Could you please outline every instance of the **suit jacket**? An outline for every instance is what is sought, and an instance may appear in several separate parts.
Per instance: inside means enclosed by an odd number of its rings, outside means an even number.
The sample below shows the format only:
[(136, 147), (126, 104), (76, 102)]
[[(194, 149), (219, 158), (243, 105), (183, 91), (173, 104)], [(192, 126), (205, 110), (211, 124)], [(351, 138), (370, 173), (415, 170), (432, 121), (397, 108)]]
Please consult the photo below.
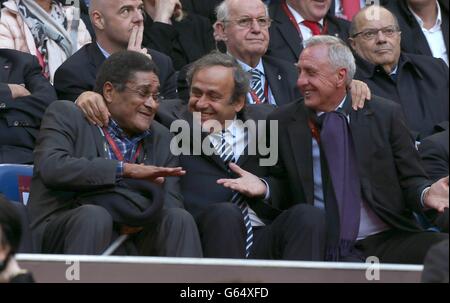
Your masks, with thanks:
[[(50, 217), (76, 206), (74, 202), (79, 196), (91, 191), (114, 187), (116, 183), (116, 171), (117, 161), (109, 159), (105, 148), (107, 143), (97, 126), (91, 125), (74, 103), (67, 101), (59, 101), (54, 103), (49, 107), (43, 120), (35, 151), (35, 163), (28, 206), (32, 227), (39, 245), (42, 231)], [(150, 127), (151, 135), (144, 139), (144, 153), (140, 154), (137, 162), (158, 166), (175, 167), (179, 166), (179, 159), (170, 153), (169, 147), (172, 136), (165, 127), (154, 121)], [(168, 177), (164, 184), (165, 195), (164, 200), (165, 207), (178, 207), (183, 208), (183, 199), (180, 192), (179, 178)]]
[[(267, 54), (279, 58), (286, 60), (290, 62), (297, 63), (301, 52), (303, 48), (302, 40), (296, 29), (287, 16), (282, 8), (281, 4), (270, 5), (270, 15), (273, 20), (270, 30), (270, 42)], [(327, 14), (324, 19), (327, 26), (327, 34), (341, 38), (344, 42), (348, 40), (350, 23), (347, 21), (336, 17), (330, 14)]]
[(184, 10), (206, 17), (210, 19), (211, 24), (214, 24), (216, 20), (216, 14), (215, 10), (218, 5), (223, 1), (221, 0), (181, 0), (182, 5)]
[(375, 66), (355, 55), (357, 67), (355, 78), (366, 83), (374, 94), (394, 101), (400, 104), (402, 107), (406, 122), (416, 140), (420, 140), (434, 132), (435, 126), (444, 121), (448, 121), (449, 117), (449, 94), (448, 90), (449, 84), (449, 78), (448, 69), (446, 65), (442, 60), (427, 56), (402, 53), (398, 64), (397, 77), (396, 82), (392, 80), (381, 67)]
[(207, 18), (193, 14), (189, 14), (180, 22), (172, 20), (172, 25), (159, 22), (154, 22), (148, 15), (143, 25), (145, 26), (144, 31), (143, 44), (144, 46), (161, 52), (171, 57), (176, 70), (180, 70), (184, 66), (195, 61), (208, 53), (214, 49), (215, 45), (212, 26), (210, 22)]
[[(409, 135), (403, 120), (400, 106), (388, 100), (373, 96), (372, 100), (366, 103), (364, 109), (350, 112), (350, 126), (354, 143), (363, 198), (378, 216), (387, 224), (394, 228), (410, 231), (416, 231), (420, 230), (412, 215), (412, 211), (420, 212), (422, 207), (420, 200), (422, 191), (432, 183), (428, 180), (420, 162), (419, 156)], [(279, 120), (279, 164), (273, 167), (268, 181), (272, 198), (272, 204), (282, 209), (286, 209), (298, 203), (314, 204), (314, 192), (312, 146), (312, 137), (308, 122), (308, 114), (304, 102), (300, 101), (276, 109), (267, 119)]]
[(430, 136), (423, 140), (419, 146), (419, 150), (425, 170), (428, 174), (432, 180), (436, 181), (440, 179), (449, 175), (449, 127), (447, 122), (446, 127), (442, 131)]
[[(32, 153), (43, 115), (48, 105), (52, 102), (57, 99), (55, 91), (53, 87), (48, 80), (43, 77), (40, 66), (37, 60), (34, 56), (14, 50), (4, 49), (0, 49), (0, 159), (0, 163), (8, 163), (33, 164), (33, 155)], [(31, 95), (14, 99), (7, 84), (24, 84), (26, 89), (30, 91)]]
[[(196, 218), (211, 204), (231, 201), (232, 191), (216, 183), (219, 178), (236, 178), (225, 165), (222, 159), (217, 155), (206, 155), (202, 153), (199, 155), (192, 154), (192, 144), (201, 144), (206, 137), (203, 132), (201, 138), (197, 138), (190, 133), (191, 139), (190, 155), (180, 155), (180, 164), (187, 171), (186, 175), (181, 178), (181, 187), (185, 202), (186, 209)], [(187, 107), (181, 100), (175, 101), (160, 112), (166, 118), (162, 120), (169, 122), (172, 119), (182, 119), (188, 122), (192, 131), (193, 121), (192, 114), (187, 111)], [(259, 165), (259, 161), (260, 155), (247, 155), (247, 148), (239, 158), (237, 164), (243, 168), (259, 176), (263, 176), (267, 174), (268, 168)], [(274, 107), (265, 103), (264, 105), (248, 105), (244, 113), (241, 113), (239, 117), (245, 122), (247, 118), (256, 121), (261, 120), (265, 120)], [(278, 210), (259, 200), (248, 200), (252, 208), (262, 220), (268, 223), (272, 220), (279, 214)], [(264, 137), (264, 132), (256, 134), (258, 138)]]
[[(297, 87), (296, 84), (298, 77), (298, 72), (296, 67), (290, 62), (272, 56), (264, 55), (262, 59), (263, 64), (267, 81), (278, 106), (286, 104), (296, 100), (301, 96), (300, 92)], [(178, 92), (180, 99), (187, 101), (189, 98), (189, 88), (186, 79), (186, 75), (187, 69), (185, 68), (180, 71), (178, 78)]]
[[(432, 53), (425, 36), (419, 24), (409, 9), (405, 0), (399, 0), (395, 1), (391, 1), (385, 5), (398, 19), (400, 28), (402, 33), (401, 36), (401, 45), (402, 51), (410, 53), (432, 56)], [(449, 15), (448, 0), (438, 0), (441, 8), (442, 20), (441, 26), (448, 55), (449, 53)]]
[[(64, 62), (56, 71), (54, 85), (56, 89), (59, 99), (75, 101), (82, 92), (91, 91), (94, 89), (97, 73), (101, 65), (106, 59), (98, 47), (97, 43), (93, 42), (84, 46)], [(159, 52), (150, 49), (148, 51), (159, 70), (159, 77), (161, 88), (161, 95), (167, 98), (176, 98), (176, 75), (169, 57)]]

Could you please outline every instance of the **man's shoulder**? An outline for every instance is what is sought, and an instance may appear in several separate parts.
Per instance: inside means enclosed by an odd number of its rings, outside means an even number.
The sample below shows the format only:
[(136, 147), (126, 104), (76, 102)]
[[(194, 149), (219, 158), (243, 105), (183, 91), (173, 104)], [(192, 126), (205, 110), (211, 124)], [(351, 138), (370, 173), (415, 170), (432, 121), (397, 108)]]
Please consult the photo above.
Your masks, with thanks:
[(53, 102), (47, 107), (47, 112), (64, 112), (65, 114), (66, 115), (77, 112), (77, 113), (81, 113), (80, 109), (78, 108), (74, 102), (66, 100), (58, 100)]
[(303, 98), (302, 98), (295, 101), (279, 107), (274, 110), (268, 117), (269, 120), (278, 120), (280, 124), (281, 123), (285, 123), (289, 122), (292, 118), (296, 118), (297, 116), (297, 112), (300, 110), (304, 110), (305, 108), (303, 101)]
[(423, 76), (429, 77), (435, 75), (439, 72), (448, 75), (448, 68), (445, 63), (442, 59), (434, 58), (435, 57), (419, 54), (415, 54), (402, 52), (402, 57), (410, 62), (417, 68), (422, 72), (428, 73)]
[(8, 49), (0, 48), (0, 58), (3, 58), (13, 63), (14, 64), (26, 65), (35, 60), (35, 56), (31, 55), (31, 54), (11, 49)]
[[(90, 55), (92, 52), (94, 47), (95, 47), (94, 43), (88, 43), (82, 47), (65, 61), (58, 69), (59, 70), (72, 70), (76, 66), (84, 65), (85, 63), (90, 61)], [(79, 68), (76, 68), (77, 71), (81, 71), (83, 69)]]
[(170, 57), (163, 53), (153, 49), (147, 49), (149, 54), (151, 55), (153, 61), (157, 64), (159, 68), (161, 68), (161, 64), (170, 64), (171, 60)]
[(277, 67), (277, 68), (287, 72), (297, 74), (297, 69), (295, 65), (291, 62), (272, 56), (268, 55), (264, 55), (262, 58), (264, 64)]

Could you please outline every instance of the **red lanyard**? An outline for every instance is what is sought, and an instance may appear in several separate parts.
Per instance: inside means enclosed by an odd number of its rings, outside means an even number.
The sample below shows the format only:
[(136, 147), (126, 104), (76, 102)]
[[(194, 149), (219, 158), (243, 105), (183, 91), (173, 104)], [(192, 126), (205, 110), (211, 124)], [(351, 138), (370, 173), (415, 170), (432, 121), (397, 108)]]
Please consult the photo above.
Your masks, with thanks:
[[(252, 98), (255, 104), (259, 104), (263, 103), (253, 90), (251, 88), (250, 93)], [(268, 92), (269, 91), (268, 82), (266, 78), (264, 89), (264, 94), (266, 102), (269, 103), (269, 99)]]
[(308, 120), (308, 125), (311, 131), (313, 137), (316, 141), (318, 144), (320, 141), (320, 132), (317, 126), (312, 120), (310, 117)]
[[(282, 7), (285, 13), (289, 19), (290, 21), (296, 29), (303, 41), (303, 38), (299, 25), (296, 20), (292, 13), (288, 7), (288, 6), (285, 0), (281, 4)], [(321, 34), (327, 34), (327, 29), (328, 25), (326, 21), (327, 20), (324, 20), (324, 24)]]
[[(124, 157), (122, 153), (118, 147), (116, 143), (112, 138), (105, 128), (104, 127), (103, 131), (108, 142), (111, 147), (113, 152), (118, 160), (120, 161), (124, 161)], [(129, 163), (136, 163), (136, 161), (141, 151), (142, 147), (142, 143), (141, 141), (138, 145), (137, 149), (133, 157)]]

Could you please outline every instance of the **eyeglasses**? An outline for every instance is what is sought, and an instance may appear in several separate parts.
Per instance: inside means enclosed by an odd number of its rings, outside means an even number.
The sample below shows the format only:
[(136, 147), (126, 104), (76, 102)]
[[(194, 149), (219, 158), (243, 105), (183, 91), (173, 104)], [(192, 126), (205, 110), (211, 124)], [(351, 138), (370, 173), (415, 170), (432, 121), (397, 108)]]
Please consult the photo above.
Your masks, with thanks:
[(392, 37), (393, 36), (397, 33), (399, 32), (399, 28), (396, 26), (389, 26), (378, 29), (368, 29), (357, 33), (352, 36), (353, 39), (359, 35), (365, 40), (372, 40), (376, 37), (378, 36), (378, 32), (382, 32), (384, 36), (388, 37)]
[(141, 98), (147, 100), (151, 98), (156, 102), (158, 103), (164, 100), (164, 98), (159, 92), (157, 93), (152, 93), (150, 90), (146, 89), (134, 89), (127, 86), (124, 88), (136, 94)]
[(258, 24), (258, 26), (262, 28), (266, 28), (270, 27), (272, 20), (268, 17), (263, 17), (255, 18), (246, 17), (242, 18), (233, 20), (225, 20), (222, 22), (232, 22), (243, 28), (250, 28), (252, 27), (254, 23), (253, 22), (255, 19)]

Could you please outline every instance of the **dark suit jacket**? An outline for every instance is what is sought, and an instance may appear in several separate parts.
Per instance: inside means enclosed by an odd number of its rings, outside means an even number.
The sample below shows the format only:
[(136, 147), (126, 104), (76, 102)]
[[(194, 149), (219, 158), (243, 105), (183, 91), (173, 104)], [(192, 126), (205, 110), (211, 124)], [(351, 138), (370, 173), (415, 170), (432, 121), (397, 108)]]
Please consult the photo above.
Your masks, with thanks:
[[(420, 163), (420, 159), (403, 121), (400, 106), (390, 101), (374, 96), (371, 101), (366, 103), (364, 109), (350, 112), (350, 126), (355, 147), (363, 198), (380, 218), (391, 227), (412, 231), (420, 230), (412, 216), (412, 211), (420, 212), (421, 208), (420, 199), (423, 189), (431, 183), (428, 179)], [(279, 108), (268, 117), (279, 121), (279, 164), (272, 168), (271, 176), (268, 180), (272, 198), (272, 204), (282, 209), (286, 209), (298, 203), (314, 204), (313, 166), (312, 153), (312, 136), (308, 124), (308, 114), (302, 100)]]
[[(75, 207), (74, 202), (78, 196), (84, 193), (101, 189), (114, 187), (116, 183), (116, 172), (117, 160), (109, 160), (105, 147), (106, 141), (97, 127), (90, 124), (74, 103), (67, 101), (57, 101), (50, 106), (44, 117), (35, 152), (36, 157), (28, 207), (31, 221), (31, 226), (37, 238), (37, 244), (40, 245), (40, 234), (48, 219), (62, 211)], [(159, 166), (174, 167), (179, 166), (179, 160), (170, 153), (169, 147), (172, 136), (166, 128), (154, 121), (151, 126), (151, 135), (144, 139), (144, 150), (137, 162)], [(179, 179), (171, 177), (164, 182), (165, 196), (164, 207), (183, 207), (183, 199), (180, 192)]]
[[(406, 3), (406, 0), (399, 0), (395, 1), (391, 1), (385, 5), (398, 19), (401, 32), (401, 45), (402, 51), (410, 53), (432, 56), (432, 53), (425, 36), (422, 31), (417, 21), (410, 11)], [(449, 15), (448, 0), (438, 0), (441, 8), (442, 20), (441, 30), (442, 29), (447, 51), (449, 54)]]
[(419, 146), (419, 150), (425, 170), (428, 174), (432, 180), (436, 181), (440, 179), (449, 175), (449, 128), (447, 124), (445, 129), (435, 134), (424, 139)]
[[(42, 74), (41, 68), (37, 60), (34, 56), (18, 51), (6, 49), (0, 49), (0, 163), (12, 163), (29, 164), (33, 163), (33, 155), (32, 153), (41, 122), (42, 117), (48, 105), (52, 102), (57, 99), (54, 88)], [(31, 95), (24, 97), (13, 99), (8, 84), (24, 84), (26, 89), (30, 91)]]
[[(55, 74), (54, 85), (56, 89), (59, 99), (75, 101), (82, 92), (94, 90), (97, 73), (101, 65), (106, 59), (95, 42), (84, 46), (62, 64), (57, 70)], [(161, 95), (167, 98), (176, 98), (176, 75), (169, 57), (159, 52), (150, 49), (149, 53), (159, 70), (159, 77), (161, 88)]]
[[(290, 62), (297, 63), (301, 52), (303, 49), (302, 40), (293, 24), (292, 24), (282, 8), (281, 4), (270, 5), (270, 15), (273, 20), (270, 30), (270, 42), (267, 54)], [(327, 34), (339, 37), (344, 41), (348, 41), (350, 24), (348, 21), (335, 17), (329, 14), (324, 18), (327, 25)]]
[[(181, 186), (186, 208), (195, 218), (211, 204), (225, 202), (230, 202), (232, 195), (232, 191), (216, 183), (219, 178), (236, 178), (228, 169), (218, 155), (204, 155), (206, 154), (196, 155), (192, 154), (192, 145), (191, 148), (191, 155), (180, 155), (180, 165), (187, 171), (186, 175), (181, 178)], [(192, 115), (187, 110), (187, 106), (178, 100), (165, 107), (161, 113), (164, 117), (163, 120), (168, 122), (174, 119), (183, 119), (192, 127)], [(240, 157), (237, 163), (242, 168), (259, 176), (264, 176), (268, 171), (268, 167), (259, 166), (259, 155), (248, 155), (246, 150)], [(250, 205), (260, 218), (268, 223), (278, 215), (279, 211), (259, 200), (249, 200)], [(241, 119), (264, 120), (268, 117), (266, 116), (275, 108), (270, 105), (248, 105)], [(199, 144), (207, 137), (203, 134), (201, 138), (193, 137), (191, 132), (191, 144)], [(260, 132), (258, 136), (264, 136), (264, 132)]]
[(188, 14), (180, 23), (172, 19), (172, 25), (165, 24), (160, 22), (153, 22), (152, 18), (147, 16), (144, 23), (144, 31), (143, 44), (145, 47), (159, 51), (171, 57), (176, 70), (180, 70), (184, 66), (195, 61), (208, 53), (214, 49), (215, 45), (212, 26), (210, 22), (207, 18), (193, 14)]
[(182, 5), (184, 10), (209, 18), (209, 19), (212, 25), (216, 20), (216, 14), (215, 10), (218, 5), (223, 1), (221, 0), (181, 0)]
[[(298, 77), (298, 72), (293, 63), (275, 57), (264, 55), (262, 59), (267, 81), (278, 106), (283, 105), (298, 99), (301, 95), (296, 85)], [(189, 88), (186, 79), (186, 75), (187, 69), (185, 68), (178, 74), (178, 91), (179, 97), (187, 102), (189, 98)]]
[(426, 56), (403, 53), (399, 60), (396, 82), (392, 80), (382, 68), (369, 63), (356, 55), (357, 71), (354, 78), (366, 82), (373, 94), (392, 100), (400, 104), (402, 107), (406, 122), (416, 140), (420, 140), (434, 132), (434, 127), (438, 124), (449, 119), (449, 93), (448, 89), (449, 85), (449, 78), (448, 69), (445, 63), (441, 60)]

